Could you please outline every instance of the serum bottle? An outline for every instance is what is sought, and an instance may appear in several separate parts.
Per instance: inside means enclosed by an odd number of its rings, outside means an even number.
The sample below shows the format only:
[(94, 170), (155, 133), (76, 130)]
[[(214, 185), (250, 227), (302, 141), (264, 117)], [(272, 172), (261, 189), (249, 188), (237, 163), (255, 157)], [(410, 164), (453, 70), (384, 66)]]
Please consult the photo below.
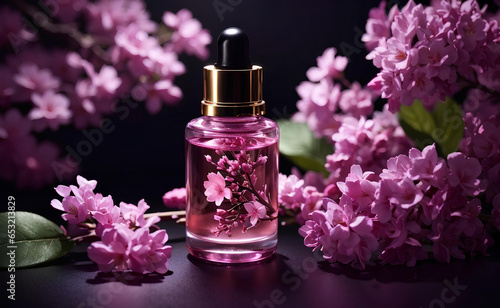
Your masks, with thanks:
[(205, 260), (220, 263), (241, 263), (258, 261), (272, 256), (276, 249), (277, 242), (278, 190), (278, 152), (279, 130), (275, 122), (262, 116), (265, 112), (265, 103), (262, 99), (262, 67), (250, 64), (248, 36), (239, 28), (228, 28), (221, 33), (217, 42), (218, 46), (217, 63), (204, 67), (204, 96), (201, 106), (202, 116), (189, 122), (185, 130), (186, 158), (186, 182), (187, 196), (186, 219), (186, 239), (189, 252), (195, 257)]

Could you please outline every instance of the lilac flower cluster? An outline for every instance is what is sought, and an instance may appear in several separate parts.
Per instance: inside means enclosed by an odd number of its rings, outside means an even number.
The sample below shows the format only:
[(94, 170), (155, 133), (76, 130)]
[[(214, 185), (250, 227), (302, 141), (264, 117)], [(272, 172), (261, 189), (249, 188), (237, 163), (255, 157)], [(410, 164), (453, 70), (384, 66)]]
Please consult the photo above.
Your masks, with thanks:
[(162, 199), (164, 204), (167, 208), (184, 210), (185, 208), (186, 210), (186, 188), (182, 187), (184, 188), (176, 188), (172, 190), (165, 193)]
[(270, 202), (270, 197), (265, 190), (259, 190), (255, 188), (257, 183), (256, 169), (266, 164), (267, 160), (267, 156), (259, 154), (255, 161), (252, 158), (246, 151), (242, 150), (238, 152), (216, 150), (216, 154), (220, 156), (216, 163), (210, 155), (205, 156), (206, 160), (218, 169), (217, 173), (210, 172), (207, 176), (208, 181), (204, 181), (205, 194), (207, 202), (214, 202), (217, 207), (220, 207), (223, 203), (227, 203), (225, 209), (218, 208), (214, 217), (218, 224), (214, 232), (218, 237), (223, 231), (230, 237), (232, 234), (232, 229), (242, 224), (242, 232), (245, 232), (259, 223), (264, 220), (272, 220), (277, 218), (277, 214)]
[(121, 202), (119, 206), (115, 205), (111, 196), (104, 197), (102, 194), (93, 192), (98, 182), (77, 176), (78, 187), (74, 185), (66, 186), (60, 185), (55, 188), (56, 192), (64, 199), (53, 199), (51, 205), (55, 208), (64, 212), (61, 217), (70, 224), (68, 230), (73, 230), (79, 227), (88, 229), (90, 225), (95, 225), (95, 233), (102, 241), (93, 242), (88, 249), (89, 258), (97, 263), (101, 271), (108, 272), (114, 269), (119, 271), (130, 270), (140, 273), (149, 273), (153, 272), (166, 273), (168, 269), (168, 259), (171, 255), (171, 246), (163, 246), (168, 239), (165, 229), (150, 233), (150, 228), (161, 219), (157, 216), (152, 216), (145, 220), (144, 214), (149, 206), (144, 200), (140, 200), (137, 206)]
[(368, 84), (372, 89), (388, 99), (389, 110), (396, 113), (402, 104), (410, 106), (416, 99), (420, 99), (427, 110), (432, 110), (437, 103), (468, 87), (482, 87), (485, 92), (499, 91), (497, 76), (498, 76), (500, 59), (497, 44), (500, 37), (500, 30), (497, 20), (488, 16), (485, 9), (481, 9), (476, 0), (460, 1), (432, 1), (432, 5), (426, 7), (411, 0), (400, 11), (395, 4), (387, 16), (385, 12), (385, 1), (371, 11), (366, 27), (367, 32), (362, 38), (370, 52), (367, 57), (382, 71)]
[(374, 180), (374, 172), (363, 172), (359, 165), (353, 165), (345, 181), (336, 183), (342, 194), (338, 202), (328, 198), (323, 198), (323, 209), (314, 211), (299, 232), (304, 238), (305, 245), (322, 251), (325, 259), (352, 265), (362, 269), (375, 253), (383, 264), (401, 264), (412, 266), (419, 260), (428, 258), (426, 247), (432, 247), (432, 254), (439, 262), (449, 262), (451, 257), (463, 259), (466, 253), (484, 252), (490, 243), (483, 224), (478, 217), (481, 210), (481, 203), (478, 197), (485, 189), (485, 182), (478, 179), (482, 171), (481, 166), (476, 158), (468, 157), (459, 152), (451, 153), (446, 160), (438, 158), (435, 145), (426, 147), (422, 152), (412, 147), (407, 155), (396, 156), (387, 160), (387, 167), (379, 176), (380, 180)]
[(351, 117), (345, 118), (337, 133), (333, 134), (332, 139), (334, 142), (335, 152), (326, 157), (327, 162), (325, 166), (330, 173), (330, 181), (334, 183), (345, 178), (353, 164), (360, 165), (364, 170), (368, 170), (378, 174), (382, 171), (387, 160), (392, 157), (401, 153), (405, 153), (410, 149), (412, 142), (407, 136), (399, 124), (397, 119), (386, 107), (382, 112), (375, 111), (372, 119), (368, 119), (364, 116), (358, 119)]
[[(344, 71), (347, 65), (348, 61), (346, 57), (336, 55), (337, 52), (335, 48), (329, 48), (324, 51), (323, 55), (317, 58), (317, 67), (310, 68), (307, 72), (308, 81), (302, 82), (296, 89), (301, 99), (297, 102), (298, 113), (294, 115), (293, 120), (300, 122), (307, 122), (310, 129), (314, 132), (317, 137), (329, 137), (338, 131), (343, 119), (348, 115), (358, 118), (370, 114), (373, 110), (373, 105), (372, 101), (376, 98), (370, 90), (362, 87), (359, 83), (350, 84), (344, 77)], [(343, 91), (341, 84), (334, 81), (339, 80), (347, 86)], [(345, 114), (339, 114), (340, 110)]]
[[(317, 60), (317, 67), (312, 67), (306, 72), (310, 81), (303, 82), (296, 88), (301, 99), (297, 103), (298, 112), (294, 115), (292, 119), (299, 122), (307, 122), (310, 129), (318, 137), (323, 137), (335, 146), (335, 152), (327, 157), (326, 169), (330, 172), (329, 184), (333, 184), (342, 179), (347, 175), (352, 164), (359, 164), (365, 170), (370, 170), (378, 173), (382, 170), (387, 159), (395, 155), (408, 151), (412, 144), (411, 140), (406, 136), (395, 115), (385, 109), (381, 112), (373, 113), (374, 107), (373, 101), (378, 97), (371, 90), (364, 88), (357, 82), (350, 83), (342, 76), (347, 64), (347, 57), (337, 56), (335, 48), (329, 48)], [(334, 83), (335, 79), (340, 80), (341, 83)], [(342, 84), (348, 88), (342, 90)]]
[(462, 140), (461, 147), (462, 152), (469, 157), (473, 157), (478, 160), (482, 169), (484, 172), (478, 176), (478, 180), (480, 180), (487, 184), (486, 188), (485, 197), (486, 202), (493, 205), (491, 212), (493, 216), (492, 223), (500, 231), (500, 137), (498, 133), (500, 130), (500, 111), (497, 106), (496, 113), (491, 113), (487, 116), (475, 115), (469, 112), (465, 117), (465, 125), (464, 139)]
[[(130, 96), (137, 101), (144, 101), (146, 109), (152, 114), (158, 113), (164, 104), (175, 105), (182, 97), (182, 91), (174, 83), (175, 77), (185, 72), (185, 67), (178, 59), (178, 54), (185, 52), (203, 59), (208, 57), (207, 45), (211, 42), (211, 36), (187, 10), (180, 10), (177, 14), (164, 12), (162, 26), (151, 20), (142, 0), (102, 0), (94, 1), (81, 0), (56, 2), (57, 8), (52, 11), (53, 5), (50, 1), (38, 1), (39, 7), (23, 2), (13, 6), (20, 10), (15, 10), (5, 5), (0, 5), (0, 44), (3, 63), (0, 63), (0, 150), (3, 166), (0, 170), (0, 178), (17, 182), (19, 188), (39, 189), (44, 185), (52, 182), (55, 175), (50, 165), (59, 157), (57, 145), (47, 142), (38, 143), (33, 136), (46, 130), (57, 131), (62, 126), (72, 124), (79, 130), (91, 125), (99, 127), (104, 116), (112, 114), (119, 100)], [(26, 25), (22, 14), (35, 18), (43, 16), (47, 19), (34, 31)]]
[(291, 175), (287, 176), (283, 174), (279, 175), (278, 197), (278, 201), (280, 205), (280, 215), (295, 216), (295, 220), (302, 225), (313, 211), (321, 209), (322, 201), (324, 197), (334, 198), (339, 196), (339, 192), (335, 184), (326, 185), (328, 182), (321, 173), (317, 172), (309, 171), (302, 177), (298, 171), (294, 169)]

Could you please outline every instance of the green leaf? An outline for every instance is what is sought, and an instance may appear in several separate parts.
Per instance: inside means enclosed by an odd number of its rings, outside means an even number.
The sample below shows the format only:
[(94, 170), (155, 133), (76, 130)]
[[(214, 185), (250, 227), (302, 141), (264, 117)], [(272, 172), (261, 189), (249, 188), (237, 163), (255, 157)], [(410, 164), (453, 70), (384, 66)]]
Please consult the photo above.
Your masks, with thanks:
[(280, 130), (280, 153), (291, 160), (295, 164), (302, 169), (323, 172), (326, 176), (327, 172), (325, 168), (326, 156), (333, 153), (333, 146), (328, 143), (325, 139), (316, 138), (305, 123), (299, 123), (288, 120), (279, 120), (278, 123)]
[[(65, 235), (60, 227), (43, 217), (34, 213), (17, 211), (14, 215), (9, 216), (7, 212), (0, 213), (0, 226), (2, 226), (2, 230), (0, 230), (0, 250), (2, 253), (0, 256), (0, 268), (7, 268), (11, 259), (7, 252), (15, 251), (15, 268), (21, 268), (36, 265), (56, 259), (68, 253), (74, 247), (74, 242)], [(9, 235), (16, 234), (11, 243)], [(14, 224), (15, 228), (7, 227)], [(9, 234), (9, 230), (16, 230)]]
[(423, 105), (420, 100), (415, 100), (411, 106), (402, 105), (399, 114), (399, 121), (406, 134), (413, 140), (418, 148), (422, 149), (426, 146), (435, 143), (441, 156), (445, 157), (449, 154), (457, 150), (460, 142), (463, 137), (464, 129), (464, 124), (461, 109), (453, 99), (447, 98), (445, 102), (437, 104), (433, 112), (429, 112)]

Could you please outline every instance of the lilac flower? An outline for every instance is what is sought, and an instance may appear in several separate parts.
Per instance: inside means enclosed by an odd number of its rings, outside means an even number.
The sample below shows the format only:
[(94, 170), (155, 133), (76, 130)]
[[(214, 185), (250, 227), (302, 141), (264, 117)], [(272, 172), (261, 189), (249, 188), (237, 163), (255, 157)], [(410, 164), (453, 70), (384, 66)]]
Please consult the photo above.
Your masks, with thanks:
[(409, 149), (411, 142), (397, 122), (387, 109), (382, 112), (375, 112), (373, 119), (346, 117), (338, 132), (332, 135), (332, 139), (334, 142), (335, 152), (327, 157), (326, 169), (332, 173), (332, 177), (336, 180), (343, 179), (349, 172), (350, 166), (354, 164), (359, 164), (363, 170), (371, 171), (378, 174), (382, 171), (384, 162), (391, 157)]
[(172, 37), (172, 42), (173, 50), (179, 53), (184, 51), (189, 55), (195, 55), (202, 60), (206, 60), (208, 57), (208, 50), (206, 46), (213, 40), (207, 30), (202, 28), (201, 24), (198, 20), (193, 18), (191, 12), (185, 9), (181, 9), (177, 14), (170, 12), (165, 12), (162, 19), (165, 24), (174, 30)]
[(310, 82), (302, 82), (296, 89), (301, 99), (297, 103), (298, 113), (294, 115), (294, 120), (300, 122), (307, 122), (310, 129), (314, 132), (317, 137), (330, 136), (337, 131), (341, 123), (339, 116), (334, 114), (337, 108), (341, 93), (340, 89), (340, 85), (335, 85), (327, 79), (323, 79), (320, 83), (315, 84)]
[(421, 152), (415, 148), (410, 149), (409, 153), (409, 157), (412, 161), (412, 168), (408, 171), (413, 180), (423, 180), (427, 181), (433, 185), (433, 186), (440, 187), (444, 186), (445, 177), (448, 173), (448, 169), (444, 160), (438, 157), (436, 149), (434, 143), (424, 148)]
[(94, 33), (112, 38), (118, 29), (126, 27), (133, 23), (135, 25), (141, 30), (151, 33), (157, 29), (157, 25), (149, 19), (149, 14), (145, 9), (145, 2), (138, 0), (108, 0), (104, 1), (98, 1), (95, 3), (89, 3), (86, 7), (88, 19), (87, 25), (87, 29), (90, 33)]
[(352, 165), (349, 173), (345, 179), (345, 182), (337, 182), (337, 185), (340, 191), (345, 195), (350, 197), (351, 199), (357, 206), (356, 210), (360, 211), (366, 209), (374, 201), (375, 197), (375, 193), (378, 188), (379, 183), (370, 181), (369, 178), (373, 177), (374, 173), (369, 171), (364, 173), (359, 165)]
[(351, 88), (343, 91), (339, 102), (339, 106), (341, 110), (356, 117), (367, 116), (373, 112), (373, 101), (372, 92), (368, 90), (361, 88), (361, 84), (354, 82)]
[(455, 63), (458, 57), (458, 54), (454, 46), (448, 45), (444, 38), (431, 41), (428, 45), (421, 45), (417, 50), (417, 55), (412, 61), (412, 65), (418, 64), (426, 67), (426, 75), (429, 79), (437, 76), (444, 81), (449, 80), (453, 83), (456, 79), (455, 71), (449, 65)]
[(29, 99), (30, 95), (34, 92), (39, 93), (43, 93), (49, 90), (57, 90), (60, 86), (61, 82), (58, 78), (53, 76), (51, 72), (47, 69), (40, 69), (37, 65), (31, 63), (27, 63), (19, 65), (19, 72), (12, 79), (24, 90), (17, 93), (17, 101), (25, 101)]
[(186, 207), (186, 189), (184, 188), (176, 188), (171, 191), (165, 193), (163, 197), (163, 201), (164, 205), (168, 208), (179, 209), (185, 209)]
[(394, 6), (391, 10), (388, 17), (386, 11), (386, 1), (381, 1), (378, 7), (371, 9), (369, 13), (369, 17), (366, 24), (366, 33), (362, 36), (361, 40), (365, 43), (366, 48), (370, 51), (377, 47), (381, 38), (390, 38), (390, 25), (394, 16), (397, 12), (397, 6)]
[(62, 214), (62, 218), (67, 221), (71, 224), (78, 224), (85, 221), (90, 218), (89, 214), (88, 209), (85, 203), (80, 203), (76, 197), (72, 196), (68, 196), (64, 198), (62, 203), (57, 200), (52, 200), (51, 205), (55, 208), (67, 213)]
[[(124, 59), (131, 58), (136, 58), (139, 60), (146, 58), (152, 50), (158, 48), (159, 44), (155, 38), (150, 36), (147, 32), (139, 29), (136, 24), (132, 24), (127, 27), (119, 29), (114, 38), (115, 43), (118, 48), (113, 50), (112, 61), (116, 63)], [(140, 75), (141, 71), (136, 73)]]
[[(91, 218), (91, 212), (97, 211), (101, 208), (103, 203), (107, 207), (109, 201), (113, 205), (112, 199), (108, 198), (103, 198), (101, 194), (96, 194), (93, 192), (98, 182), (94, 180), (88, 180), (78, 174), (77, 179), (78, 187), (73, 185), (68, 186), (60, 185), (55, 188), (56, 192), (63, 198), (62, 202), (56, 199), (51, 200), (51, 205), (55, 208), (68, 213), (62, 214), (63, 219), (67, 220), (71, 224), (77, 224)], [(67, 219), (71, 217), (71, 221)]]
[[(418, 98), (428, 110), (432, 110), (437, 103), (453, 95), (471, 84), (484, 82), (488, 86), (494, 86), (484, 72), (494, 73), (496, 54), (490, 50), (498, 35), (486, 18), (485, 10), (481, 9), (475, 0), (463, 2), (459, 1), (451, 2), (435, 1), (428, 7), (409, 1), (399, 13), (395, 5), (387, 19), (380, 9), (373, 9), (374, 17), (370, 16), (369, 22), (364, 39), (370, 46), (371, 53), (366, 58), (373, 60), (373, 64), (382, 70), (368, 85), (376, 91), (381, 92), (383, 98), (388, 98), (391, 112), (397, 112), (402, 104), (410, 105)], [(375, 30), (368, 26), (372, 24), (377, 25), (380, 32), (378, 43), (374, 40)], [(389, 33), (383, 32), (390, 28)]]
[(163, 274), (168, 271), (168, 260), (171, 256), (172, 246), (163, 246), (168, 239), (168, 237), (165, 230), (159, 230), (150, 234), (148, 226), (133, 231), (120, 223), (114, 227), (103, 232), (101, 241), (92, 243), (88, 250), (89, 258), (98, 264), (100, 271), (107, 272), (111, 271), (115, 269), (119, 271), (131, 270), (135, 272), (144, 274), (148, 273), (157, 272)]
[(404, 43), (393, 37), (390, 37), (386, 43), (386, 47), (385, 51), (379, 53), (379, 56), (383, 56), (383, 59), (381, 61), (383, 68), (389, 70), (397, 69), (402, 70), (407, 68), (409, 64), (409, 51), (407, 47)]
[(221, 205), (224, 199), (231, 199), (232, 195), (231, 189), (227, 188), (224, 177), (218, 172), (217, 174), (213, 173), (210, 173), (207, 175), (208, 181), (204, 181), (205, 192), (205, 196), (207, 196), (207, 201), (211, 202), (215, 202), (216, 205), (219, 206)]
[(303, 188), (302, 196), (304, 200), (300, 207), (300, 213), (296, 217), (296, 219), (299, 224), (303, 224), (306, 220), (310, 218), (311, 213), (317, 210), (321, 209), (323, 202), (323, 197), (324, 197), (323, 193), (318, 191), (316, 187), (312, 186), (307, 186)]
[(244, 207), (248, 214), (246, 222), (246, 227), (247, 229), (256, 225), (259, 220), (267, 217), (267, 210), (265, 206), (257, 201), (251, 201), (253, 202), (248, 202), (244, 203)]
[(485, 187), (481, 182), (479, 178), (482, 171), (481, 165), (479, 163), (477, 159), (470, 157), (466, 157), (463, 153), (455, 152), (448, 155), (448, 163), (451, 173), (448, 178), (448, 180), (451, 186), (455, 186), (460, 185), (464, 192), (470, 196), (476, 196), (480, 193), (484, 191)]
[(340, 56), (336, 56), (337, 50), (333, 47), (325, 50), (323, 54), (317, 58), (317, 67), (313, 67), (309, 69), (306, 73), (309, 80), (315, 82), (319, 81), (327, 77), (335, 79), (340, 79), (343, 75), (343, 73), (347, 65), (348, 61), (347, 57)]
[(279, 178), (278, 202), (286, 208), (284, 209), (295, 209), (300, 208), (300, 206), (304, 201), (303, 191), (304, 187), (304, 180), (300, 180), (296, 175), (291, 175), (287, 177), (286, 175), (280, 173)]
[(102, 202), (96, 211), (92, 211), (92, 216), (98, 223), (95, 230), (97, 236), (102, 237), (103, 233), (105, 230), (113, 228), (114, 225), (121, 224), (125, 221), (122, 215), (121, 210), (118, 206), (114, 205), (113, 201), (110, 196), (106, 198), (106, 202)]
[[(121, 214), (123, 218), (123, 224), (130, 228), (139, 227), (143, 227), (146, 225), (146, 221), (144, 218), (144, 213), (151, 207), (142, 199), (138, 202), (137, 206), (123, 202), (121, 202), (119, 206)], [(158, 217), (152, 217), (151, 222), (154, 223), (160, 222)]]
[(146, 221), (144, 215), (149, 206), (143, 199), (139, 201), (137, 206), (123, 202), (121, 202), (119, 207), (115, 206), (111, 196), (104, 197), (99, 193), (93, 193), (98, 181), (92, 180), (88, 180), (81, 176), (77, 176), (78, 187), (73, 185), (68, 186), (60, 185), (56, 187), (56, 192), (63, 197), (62, 202), (56, 199), (52, 200), (51, 204), (55, 208), (67, 212), (61, 216), (71, 224), (77, 224), (94, 218), (97, 222), (96, 233), (99, 237), (106, 230), (118, 224), (123, 225), (131, 229), (152, 225), (160, 220), (157, 216), (152, 217)]
[(267, 190), (267, 185), (258, 183), (256, 172), (256, 168), (263, 167), (267, 162), (267, 157), (260, 154), (256, 157), (243, 150), (231, 151), (225, 149), (234, 147), (241, 148), (243, 144), (254, 142), (252, 138), (236, 138), (236, 140), (231, 140), (234, 138), (220, 138), (217, 142), (219, 148), (223, 148), (224, 151), (219, 149), (214, 152), (221, 157), (216, 161), (209, 155), (205, 155), (205, 160), (218, 170), (217, 174), (211, 172), (207, 176), (209, 180), (204, 182), (205, 192), (208, 202), (215, 202), (217, 206), (221, 205), (224, 199), (228, 200), (224, 207), (229, 209), (224, 209), (218, 208), (214, 218), (218, 223), (217, 227), (213, 231), (218, 237), (224, 231), (228, 236), (232, 236), (233, 227), (237, 227), (241, 225), (241, 232), (245, 232), (263, 220), (273, 220), (277, 218), (277, 210), (273, 204), (269, 193)]
[(87, 72), (91, 78), (92, 84), (95, 88), (99, 89), (96, 91), (102, 91), (108, 94), (114, 94), (118, 88), (122, 83), (122, 80), (118, 76), (116, 69), (113, 66), (103, 65), (98, 73), (92, 70)]
[(318, 211), (312, 212), (312, 220), (307, 221), (306, 224), (299, 229), (299, 233), (303, 236), (305, 245), (309, 247), (321, 248), (323, 252), (323, 257), (331, 262), (337, 261), (345, 264), (350, 263), (357, 267), (364, 269), (366, 263), (371, 257), (372, 252), (378, 247), (377, 240), (371, 232), (373, 228), (373, 221), (368, 217), (354, 213), (350, 199), (344, 196), (340, 200), (339, 204), (330, 199), (324, 198), (324, 206), (326, 212)]
[(472, 14), (469, 12), (462, 12), (457, 23), (457, 32), (459, 36), (459, 40), (463, 43), (463, 48), (468, 51), (472, 51), (476, 46), (477, 42), (481, 42), (487, 37), (489, 26), (488, 22), (481, 17), (479, 12)]
[(138, 100), (146, 100), (146, 108), (150, 114), (155, 114), (159, 112), (164, 102), (168, 105), (174, 104), (180, 101), (183, 96), (182, 91), (169, 80), (163, 80), (151, 85), (149, 84), (142, 84), (133, 89), (132, 92), (133, 97)]
[(61, 94), (56, 94), (51, 89), (40, 95), (36, 93), (32, 94), (32, 99), (33, 103), (36, 107), (31, 110), (28, 116), (30, 119), (35, 120), (34, 125), (37, 130), (42, 130), (47, 126), (56, 131), (61, 124), (68, 124), (73, 112), (69, 108), (69, 102), (68, 98)]

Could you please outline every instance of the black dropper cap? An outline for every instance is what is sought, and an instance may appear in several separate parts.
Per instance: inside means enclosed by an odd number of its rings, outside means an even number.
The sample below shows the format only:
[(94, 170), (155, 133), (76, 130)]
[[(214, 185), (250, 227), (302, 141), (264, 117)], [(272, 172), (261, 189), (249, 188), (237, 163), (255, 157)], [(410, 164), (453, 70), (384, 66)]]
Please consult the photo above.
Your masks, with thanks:
[(219, 36), (217, 42), (218, 47), (217, 60), (214, 66), (218, 69), (251, 69), (252, 65), (249, 58), (249, 41), (248, 37), (244, 31), (236, 27), (232, 27), (224, 30)]
[(257, 65), (252, 65), (249, 58), (249, 41), (247, 35), (241, 29), (232, 27), (225, 30), (220, 34), (217, 41), (218, 47), (217, 62), (213, 65), (204, 66), (204, 91), (202, 103), (202, 114), (206, 116), (233, 117), (263, 115), (265, 112), (265, 103), (262, 99), (262, 67)]

